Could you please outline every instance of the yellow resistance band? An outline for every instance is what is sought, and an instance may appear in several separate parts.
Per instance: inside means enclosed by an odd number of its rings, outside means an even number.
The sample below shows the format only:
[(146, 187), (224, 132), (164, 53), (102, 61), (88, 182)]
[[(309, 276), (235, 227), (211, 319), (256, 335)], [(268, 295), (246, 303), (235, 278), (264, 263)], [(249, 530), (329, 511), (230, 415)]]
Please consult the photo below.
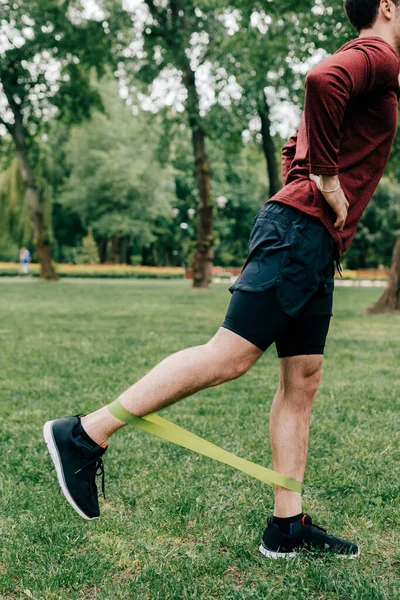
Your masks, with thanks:
[(106, 407), (108, 411), (116, 418), (122, 422), (143, 430), (156, 436), (235, 468), (259, 480), (272, 486), (276, 485), (301, 494), (302, 483), (298, 481), (276, 472), (241, 458), (220, 448), (219, 447), (155, 414), (151, 414), (142, 418), (134, 416), (123, 408), (118, 399)]

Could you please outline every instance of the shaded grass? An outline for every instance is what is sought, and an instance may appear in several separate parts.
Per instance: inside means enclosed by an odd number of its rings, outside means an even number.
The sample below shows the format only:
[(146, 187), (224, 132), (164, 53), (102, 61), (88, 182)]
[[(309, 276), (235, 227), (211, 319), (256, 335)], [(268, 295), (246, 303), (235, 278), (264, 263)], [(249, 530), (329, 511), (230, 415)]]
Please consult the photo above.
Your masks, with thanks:
[[(209, 292), (193, 292), (187, 282), (65, 281), (58, 283), (0, 280), (0, 397), (2, 416), (0, 443), (0, 595), (9, 600), (31, 597), (46, 600), (192, 599), (353, 600), (400, 599), (399, 504), (399, 366), (400, 362), (399, 315), (363, 317), (359, 314), (379, 296), (381, 290), (337, 289), (334, 315), (327, 349), (324, 378), (312, 415), (310, 451), (305, 487), (305, 509), (334, 533), (352, 538), (362, 546), (363, 554), (359, 562), (305, 556), (285, 564), (267, 561), (256, 551), (273, 504), (272, 489), (233, 470), (130, 428), (113, 438), (106, 460), (107, 501), (102, 503), (102, 520), (87, 524), (72, 511), (59, 492), (40, 431), (44, 420), (91, 410), (110, 401), (165, 356), (186, 346), (205, 343), (221, 323), (229, 296), (224, 285), (216, 286)], [(246, 458), (270, 467), (268, 413), (276, 386), (279, 366), (272, 348), (244, 378), (204, 392), (162, 412), (167, 418)]]

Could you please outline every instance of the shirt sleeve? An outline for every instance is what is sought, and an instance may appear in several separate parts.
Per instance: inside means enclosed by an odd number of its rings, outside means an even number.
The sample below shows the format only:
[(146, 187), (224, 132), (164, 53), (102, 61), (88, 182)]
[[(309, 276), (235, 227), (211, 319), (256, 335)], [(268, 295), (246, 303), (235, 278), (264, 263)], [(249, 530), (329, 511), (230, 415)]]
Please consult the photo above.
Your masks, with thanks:
[(339, 158), (340, 130), (344, 115), (349, 101), (372, 87), (370, 60), (364, 51), (357, 49), (351, 49), (338, 53), (327, 59), (312, 69), (306, 77), (305, 117), (307, 136), (309, 147), (309, 172), (318, 175), (338, 175)]
[(297, 142), (298, 130), (288, 141), (285, 145), (282, 150), (282, 171), (281, 169), (282, 177), (282, 183), (284, 187), (287, 182), (287, 178), (293, 161), (296, 153)]

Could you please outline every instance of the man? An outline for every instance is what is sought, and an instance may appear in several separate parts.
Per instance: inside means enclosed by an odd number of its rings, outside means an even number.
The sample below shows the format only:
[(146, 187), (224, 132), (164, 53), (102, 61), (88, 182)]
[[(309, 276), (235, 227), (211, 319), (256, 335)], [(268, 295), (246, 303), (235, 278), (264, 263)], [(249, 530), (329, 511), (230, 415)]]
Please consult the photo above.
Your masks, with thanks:
[[(274, 341), (280, 360), (280, 384), (271, 409), (270, 430), (274, 470), (297, 480), (303, 480), (307, 457), (310, 411), (320, 383), (325, 342), (332, 312), (334, 263), (350, 245), (361, 217), (384, 171), (396, 132), (399, 94), (400, 0), (345, 0), (345, 9), (359, 36), (312, 70), (307, 76), (305, 107), (299, 130), (283, 149), (283, 189), (263, 207), (255, 220), (250, 239), (248, 259), (240, 277), (231, 289), (232, 297), (224, 323), (212, 340), (205, 345), (184, 350), (165, 359), (118, 398), (124, 409), (137, 416), (147, 415), (201, 390), (242, 376)], [(104, 407), (91, 415), (64, 418), (46, 423), (44, 433), (64, 495), (77, 512), (87, 520), (100, 515), (95, 480), (96, 469), (103, 467), (101, 457), (107, 449), (103, 442), (124, 425)], [(270, 558), (290, 557), (303, 548), (321, 550), (351, 558), (360, 555), (357, 545), (328, 534), (303, 513), (301, 495), (276, 486), (274, 512), (263, 535), (260, 551)]]

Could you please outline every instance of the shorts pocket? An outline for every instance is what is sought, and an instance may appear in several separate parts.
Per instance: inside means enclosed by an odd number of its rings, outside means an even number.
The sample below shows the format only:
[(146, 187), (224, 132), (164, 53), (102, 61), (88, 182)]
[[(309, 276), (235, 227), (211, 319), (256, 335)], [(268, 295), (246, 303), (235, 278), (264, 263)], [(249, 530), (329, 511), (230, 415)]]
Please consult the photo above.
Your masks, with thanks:
[(282, 253), (278, 251), (272, 252), (269, 245), (261, 244), (252, 252), (245, 265), (237, 281), (231, 286), (230, 291), (239, 290), (239, 291), (258, 292), (271, 288), (277, 281), (279, 277), (281, 257)]
[(240, 275), (236, 282), (229, 288), (231, 292), (236, 290), (253, 292), (265, 290), (273, 286), (279, 277), (280, 268), (285, 254), (290, 249), (291, 221), (279, 212), (275, 213), (276, 207), (267, 205), (260, 211), (255, 220), (250, 237), (248, 251), (248, 257)]
[(248, 248), (249, 255), (249, 259), (251, 259), (251, 255), (262, 245), (268, 245), (271, 249), (272, 252), (282, 248), (289, 248), (289, 244), (287, 238), (287, 233), (291, 226), (291, 221), (282, 215), (280, 214), (275, 214), (271, 211), (259, 213), (254, 223), (250, 236)]

